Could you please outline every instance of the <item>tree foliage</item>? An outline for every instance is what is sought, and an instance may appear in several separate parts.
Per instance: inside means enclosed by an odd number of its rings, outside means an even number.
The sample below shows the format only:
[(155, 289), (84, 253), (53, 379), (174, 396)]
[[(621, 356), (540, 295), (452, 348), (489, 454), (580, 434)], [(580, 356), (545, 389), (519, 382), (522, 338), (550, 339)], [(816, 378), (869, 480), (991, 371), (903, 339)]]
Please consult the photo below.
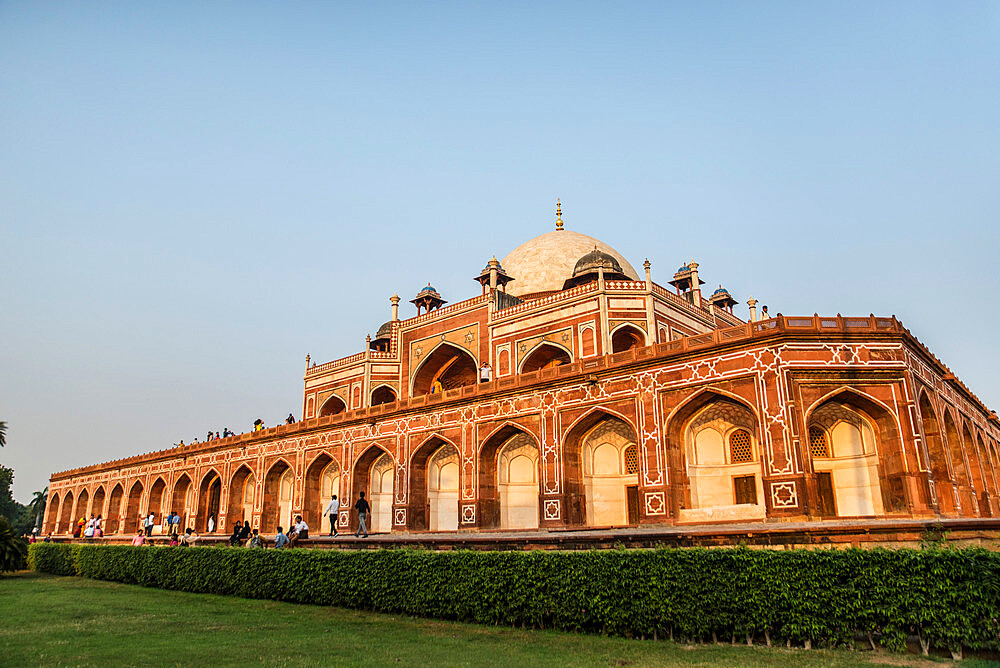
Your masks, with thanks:
[(0, 516), (0, 574), (27, 568), (27, 542), (16, 534), (6, 518)]
[(903, 650), (908, 636), (917, 635), (928, 644), (961, 652), (961, 647), (1000, 649), (1000, 554), (980, 549), (780, 551), (737, 549), (677, 549), (558, 552), (494, 552), (403, 550), (344, 551), (223, 549), (46, 544), (31, 545), (33, 569), (168, 589), (327, 605), (490, 624), (514, 625), (641, 637), (670, 637), (695, 641), (737, 638), (761, 642), (777, 641), (818, 646), (851, 645), (859, 634), (894, 650)]

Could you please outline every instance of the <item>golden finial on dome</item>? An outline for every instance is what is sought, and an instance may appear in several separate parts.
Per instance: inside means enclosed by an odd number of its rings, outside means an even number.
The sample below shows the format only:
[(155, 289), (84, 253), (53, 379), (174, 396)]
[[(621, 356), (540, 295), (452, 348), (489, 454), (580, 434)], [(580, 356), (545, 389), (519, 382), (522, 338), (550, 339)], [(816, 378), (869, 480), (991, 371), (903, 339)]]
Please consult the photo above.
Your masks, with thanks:
[(563, 222), (561, 219), (561, 202), (557, 197), (557, 213), (556, 230), (563, 230)]

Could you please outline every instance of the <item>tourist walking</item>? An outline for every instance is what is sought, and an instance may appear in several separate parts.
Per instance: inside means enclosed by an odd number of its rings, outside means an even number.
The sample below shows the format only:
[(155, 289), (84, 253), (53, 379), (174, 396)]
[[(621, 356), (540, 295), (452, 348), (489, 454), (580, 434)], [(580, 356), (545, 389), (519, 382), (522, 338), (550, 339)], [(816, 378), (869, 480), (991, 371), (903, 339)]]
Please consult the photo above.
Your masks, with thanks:
[(172, 517), (171, 524), (172, 533), (178, 534), (182, 533), (180, 525), (181, 520), (180, 515), (174, 512)]
[(355, 533), (355, 537), (359, 537), (359, 532), (364, 532), (364, 537), (368, 538), (368, 532), (366, 524), (367, 519), (370, 513), (370, 507), (365, 498), (365, 492), (361, 491), (359, 494), (359, 498), (354, 507), (358, 513), (359, 521), (359, 528)]
[(280, 549), (285, 547), (289, 542), (288, 537), (284, 534), (281, 526), (277, 526), (277, 533), (275, 539), (275, 548)]
[(155, 517), (153, 512), (151, 511), (146, 519), (145, 524), (145, 534), (148, 538), (151, 536), (155, 521)]
[(331, 499), (324, 511), (324, 515), (329, 516), (331, 525), (330, 536), (338, 536), (337, 525), (337, 519), (339, 514), (340, 502), (335, 494), (331, 495)]

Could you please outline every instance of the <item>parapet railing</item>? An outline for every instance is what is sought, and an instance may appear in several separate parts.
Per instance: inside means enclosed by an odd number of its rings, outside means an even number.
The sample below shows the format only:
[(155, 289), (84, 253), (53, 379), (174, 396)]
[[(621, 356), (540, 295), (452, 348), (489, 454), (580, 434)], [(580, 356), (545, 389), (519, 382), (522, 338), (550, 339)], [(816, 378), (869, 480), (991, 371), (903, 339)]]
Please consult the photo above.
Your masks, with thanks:
[[(772, 338), (785, 334), (809, 335), (830, 334), (905, 334), (911, 337), (922, 350), (949, 374), (949, 370), (908, 332), (895, 317), (799, 316), (784, 316), (780, 314), (773, 318), (678, 339), (645, 347), (638, 347), (623, 352), (578, 360), (570, 364), (497, 378), (489, 382), (447, 390), (440, 394), (424, 395), (370, 407), (359, 408), (328, 416), (313, 418), (289, 425), (282, 425), (217, 440), (195, 443), (57, 473), (53, 477), (72, 473), (101, 470), (111, 467), (124, 467), (164, 456), (180, 456), (237, 445), (241, 443), (278, 438), (294, 433), (339, 424), (373, 419), (387, 415), (479, 396), (519, 389), (577, 375), (591, 376), (597, 373), (639, 362), (673, 357), (748, 340)], [(985, 410), (990, 412), (956, 377), (954, 381)]]

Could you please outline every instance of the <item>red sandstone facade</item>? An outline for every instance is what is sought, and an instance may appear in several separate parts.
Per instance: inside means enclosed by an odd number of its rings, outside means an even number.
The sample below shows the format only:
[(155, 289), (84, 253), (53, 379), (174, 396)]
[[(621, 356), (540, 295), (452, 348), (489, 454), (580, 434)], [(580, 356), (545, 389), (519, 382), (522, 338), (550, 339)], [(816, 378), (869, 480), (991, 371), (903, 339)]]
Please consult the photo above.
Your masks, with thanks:
[[(352, 502), (364, 490), (373, 498), (377, 531), (488, 530), (838, 518), (990, 517), (1000, 512), (997, 474), (1000, 421), (893, 317), (777, 317), (744, 322), (732, 313), (733, 301), (723, 289), (703, 298), (696, 263), (681, 267), (667, 289), (651, 281), (648, 262), (644, 281), (612, 250), (579, 254), (562, 229), (534, 240), (481, 272), (482, 295), (447, 306), (428, 285), (414, 301), (423, 314), (400, 321), (394, 296), (392, 318), (361, 353), (321, 365), (306, 365), (302, 422), (53, 474), (43, 532), (66, 533), (80, 516), (103, 514), (106, 534), (135, 532), (142, 514), (180, 512), (186, 525), (204, 533), (212, 516), (220, 534), (242, 519), (268, 533), (301, 513), (312, 528), (327, 530), (320, 515), (331, 490)], [(572, 252), (578, 260), (561, 285), (552, 283), (553, 261)], [(341, 529), (354, 528), (357, 518), (344, 507), (338, 520)], [(490, 381), (479, 383), (482, 366), (489, 365)], [(537, 274), (536, 256), (549, 268)]]

